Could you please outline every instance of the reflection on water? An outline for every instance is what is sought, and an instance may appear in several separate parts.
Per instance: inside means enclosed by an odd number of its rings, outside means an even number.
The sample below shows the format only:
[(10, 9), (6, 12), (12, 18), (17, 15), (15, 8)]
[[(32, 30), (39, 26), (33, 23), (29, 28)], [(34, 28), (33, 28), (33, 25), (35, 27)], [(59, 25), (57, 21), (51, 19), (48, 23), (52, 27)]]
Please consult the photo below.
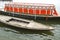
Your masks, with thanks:
[(0, 40), (59, 40), (60, 38), (60, 22), (58, 21), (40, 21), (40, 23), (47, 25), (53, 26), (55, 29), (56, 30), (44, 31), (40, 31), (34, 30), (30, 30), (18, 28), (11, 26), (1, 23), (0, 24)]

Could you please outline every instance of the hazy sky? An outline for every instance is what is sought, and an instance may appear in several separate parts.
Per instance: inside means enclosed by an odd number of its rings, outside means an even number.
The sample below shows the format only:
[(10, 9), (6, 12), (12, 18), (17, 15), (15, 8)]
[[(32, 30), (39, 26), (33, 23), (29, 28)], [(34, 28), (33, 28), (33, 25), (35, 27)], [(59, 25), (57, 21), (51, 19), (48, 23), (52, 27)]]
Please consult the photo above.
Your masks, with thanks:
[[(50, 4), (54, 4), (58, 13), (60, 13), (60, 0), (13, 0), (13, 2), (18, 2), (29, 3), (43, 3)], [(1, 8), (2, 4), (4, 6), (2, 2), (0, 2), (1, 7), (0, 5)]]

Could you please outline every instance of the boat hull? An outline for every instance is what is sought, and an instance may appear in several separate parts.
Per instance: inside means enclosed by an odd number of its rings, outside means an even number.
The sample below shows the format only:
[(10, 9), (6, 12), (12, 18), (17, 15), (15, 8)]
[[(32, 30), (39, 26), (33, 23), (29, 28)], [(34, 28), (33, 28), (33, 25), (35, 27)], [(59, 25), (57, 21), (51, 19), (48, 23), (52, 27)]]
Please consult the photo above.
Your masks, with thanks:
[(39, 23), (29, 20), (19, 18), (13, 17), (8, 16), (0, 15), (0, 22), (13, 26), (20, 28), (30, 29), (35, 30), (50, 30), (55, 29), (53, 27), (49, 26)]
[(0, 11), (0, 14), (3, 15), (15, 17), (20, 18), (28, 19), (33, 20), (37, 20), (35, 21), (39, 20), (48, 21), (53, 21), (57, 19), (58, 20), (60, 20), (60, 16), (53, 16), (41, 15), (36, 15), (38, 16), (32, 15), (27, 15), (16, 13), (7, 12), (3, 11)]

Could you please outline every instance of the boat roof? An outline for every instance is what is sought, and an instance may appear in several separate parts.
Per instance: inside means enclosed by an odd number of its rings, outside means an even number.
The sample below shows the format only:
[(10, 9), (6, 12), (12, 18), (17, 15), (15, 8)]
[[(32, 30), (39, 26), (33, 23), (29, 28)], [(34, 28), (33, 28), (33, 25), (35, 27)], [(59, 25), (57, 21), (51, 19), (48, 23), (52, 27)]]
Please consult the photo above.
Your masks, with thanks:
[(15, 2), (17, 3), (13, 2), (15, 3), (9, 3), (5, 5), (25, 5), (30, 6), (28, 5), (33, 6), (55, 6), (53, 4), (49, 4), (39, 3), (19, 3)]

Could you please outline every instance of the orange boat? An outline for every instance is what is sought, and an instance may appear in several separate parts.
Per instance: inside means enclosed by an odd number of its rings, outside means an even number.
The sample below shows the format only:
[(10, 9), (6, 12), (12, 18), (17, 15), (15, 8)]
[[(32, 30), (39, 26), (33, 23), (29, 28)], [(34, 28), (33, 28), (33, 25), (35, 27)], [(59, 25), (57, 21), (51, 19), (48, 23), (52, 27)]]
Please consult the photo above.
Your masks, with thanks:
[(35, 3), (8, 3), (10, 4), (5, 4), (4, 11), (7, 12), (14, 14), (16, 14), (17, 16), (17, 14), (25, 16), (29, 16), (32, 17), (33, 15), (36, 20), (36, 17), (45, 17), (47, 21), (48, 16), (50, 19), (50, 17), (54, 18), (52, 17), (57, 17), (58, 16), (59, 18), (57, 11), (56, 13), (55, 5), (51, 4), (47, 4)]

